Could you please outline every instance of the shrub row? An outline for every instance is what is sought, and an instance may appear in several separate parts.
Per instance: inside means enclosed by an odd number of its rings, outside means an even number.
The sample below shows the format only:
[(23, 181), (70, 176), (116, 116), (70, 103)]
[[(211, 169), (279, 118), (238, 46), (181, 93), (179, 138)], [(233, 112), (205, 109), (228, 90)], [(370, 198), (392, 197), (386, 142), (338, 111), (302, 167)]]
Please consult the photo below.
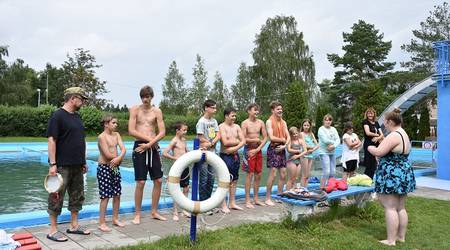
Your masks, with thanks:
[[(0, 136), (24, 136), (41, 137), (45, 136), (48, 122), (51, 115), (58, 107), (53, 106), (43, 105), (39, 107), (19, 106), (12, 107), (4, 106), (0, 106)], [(85, 126), (87, 135), (94, 135), (99, 134), (102, 130), (100, 123), (102, 116), (105, 112), (92, 107), (84, 107), (79, 111)], [(200, 117), (193, 115), (176, 115), (166, 114), (164, 117), (167, 135), (175, 135), (174, 124), (178, 121), (185, 121), (188, 127), (188, 134), (195, 134), (195, 127), (197, 122)], [(129, 114), (128, 112), (117, 112), (112, 114), (118, 119), (118, 131), (123, 135), (127, 135)], [(238, 112), (236, 123), (240, 124), (247, 116), (245, 112)], [(223, 120), (223, 113), (218, 113), (215, 117), (220, 124)], [(264, 115), (260, 118), (264, 120), (269, 116)]]
[[(39, 107), (21, 106), (7, 107), (9, 106), (0, 106), (0, 136), (20, 136), (43, 137), (45, 136), (49, 118), (53, 112), (57, 109), (55, 106), (43, 105)], [(103, 112), (92, 107), (85, 107), (80, 110), (80, 114), (84, 123), (88, 135), (93, 135), (101, 131), (101, 127), (100, 123)]]

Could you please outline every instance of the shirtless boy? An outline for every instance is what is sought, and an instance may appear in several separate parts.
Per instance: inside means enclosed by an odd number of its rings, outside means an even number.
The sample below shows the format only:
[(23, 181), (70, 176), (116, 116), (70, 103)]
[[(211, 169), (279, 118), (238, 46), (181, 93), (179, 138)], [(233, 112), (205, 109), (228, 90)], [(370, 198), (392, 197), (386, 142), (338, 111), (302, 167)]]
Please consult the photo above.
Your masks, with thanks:
[(141, 210), (144, 187), (149, 173), (153, 182), (152, 199), (152, 206), (151, 216), (155, 219), (166, 221), (167, 219), (159, 214), (157, 210), (161, 193), (162, 179), (163, 175), (161, 159), (160, 158), (158, 141), (162, 139), (165, 135), (165, 127), (161, 110), (150, 103), (154, 95), (153, 89), (149, 86), (144, 86), (140, 91), (140, 95), (142, 104), (131, 107), (128, 128), (129, 135), (133, 136), (136, 139), (133, 148), (133, 163), (135, 174), (136, 185), (135, 192), (135, 216), (132, 222), (135, 224), (140, 224), (141, 216)]
[(254, 208), (254, 207), (250, 199), (250, 190), (252, 181), (253, 179), (253, 200), (255, 205), (266, 206), (263, 202), (259, 201), (258, 196), (260, 182), (262, 174), (262, 167), (263, 159), (261, 150), (267, 142), (267, 136), (266, 127), (263, 121), (257, 118), (260, 108), (255, 102), (247, 106), (246, 110), (248, 114), (248, 119), (244, 120), (241, 125), (244, 136), (246, 140), (246, 145), (244, 148), (244, 152), (242, 166), (243, 171), (247, 173), (245, 185), (245, 200), (247, 208)]
[[(100, 153), (98, 160), (97, 175), (100, 199), (101, 199), (100, 206), (99, 226), (98, 229), (104, 232), (108, 232), (112, 230), (106, 225), (105, 220), (106, 211), (109, 199), (113, 197), (113, 213), (112, 224), (119, 227), (124, 227), (124, 224), (118, 219), (119, 212), (121, 189), (121, 177), (119, 167), (125, 155), (126, 151), (120, 135), (116, 130), (117, 128), (117, 119), (109, 114), (104, 116), (101, 123), (105, 130), (98, 136), (98, 146)], [(117, 146), (120, 148), (120, 154), (118, 154)]]
[[(167, 148), (164, 149), (163, 153), (163, 157), (176, 161), (179, 157), (188, 152), (188, 148), (187, 148), (185, 135), (186, 135), (188, 129), (187, 125), (183, 122), (175, 122), (174, 128), (175, 126), (176, 135), (171, 141)], [(188, 197), (189, 189), (189, 168), (186, 168), (183, 172), (180, 179), (180, 187), (183, 188), (183, 194)], [(174, 202), (173, 207), (173, 221), (179, 221), (177, 206)], [(190, 214), (187, 211), (183, 210), (183, 215), (190, 218)]]
[(278, 183), (278, 193), (282, 193), (285, 182), (286, 176), (286, 158), (285, 149), (290, 140), (289, 132), (288, 131), (286, 122), (282, 118), (282, 104), (277, 101), (272, 101), (270, 105), (272, 114), (267, 121), (266, 124), (268, 136), (271, 141), (267, 150), (267, 166), (270, 170), (269, 176), (267, 182), (267, 191), (265, 204), (272, 206), (274, 205), (271, 199), (271, 191), (274, 179), (275, 179), (277, 171), (281, 174)]
[(245, 138), (243, 133), (239, 125), (235, 124), (236, 116), (236, 109), (229, 107), (224, 109), (224, 122), (219, 125), (219, 129), (221, 137), (220, 157), (226, 164), (231, 175), (230, 177), (231, 181), (229, 189), (229, 208), (227, 205), (225, 199), (222, 205), (222, 211), (225, 213), (229, 213), (231, 209), (244, 210), (236, 204), (235, 199), (236, 188), (237, 182), (239, 175), (240, 161), (239, 157), (238, 150), (245, 145)]

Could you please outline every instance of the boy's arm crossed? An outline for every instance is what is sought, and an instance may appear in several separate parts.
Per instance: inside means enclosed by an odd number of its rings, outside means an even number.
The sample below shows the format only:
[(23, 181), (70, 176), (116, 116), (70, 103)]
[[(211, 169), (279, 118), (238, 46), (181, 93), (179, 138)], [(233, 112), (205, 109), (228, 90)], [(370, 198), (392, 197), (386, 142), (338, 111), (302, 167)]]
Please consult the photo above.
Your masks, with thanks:
[(105, 136), (99, 136), (98, 139), (98, 145), (100, 153), (102, 156), (106, 161), (110, 161), (116, 157), (116, 155), (115, 154), (110, 152), (109, 149), (109, 147), (106, 138), (103, 137)]
[(163, 153), (163, 157), (173, 160), (177, 160), (177, 157), (174, 156), (169, 153), (171, 151), (173, 152), (176, 142), (175, 138), (174, 140), (173, 138), (167, 148), (164, 149)]
[(113, 158), (110, 162), (111, 166), (120, 166), (126, 153), (126, 150), (121, 137), (119, 133), (117, 132), (115, 132), (115, 134), (117, 137), (117, 146), (119, 146), (120, 150), (120, 155), (117, 156)]

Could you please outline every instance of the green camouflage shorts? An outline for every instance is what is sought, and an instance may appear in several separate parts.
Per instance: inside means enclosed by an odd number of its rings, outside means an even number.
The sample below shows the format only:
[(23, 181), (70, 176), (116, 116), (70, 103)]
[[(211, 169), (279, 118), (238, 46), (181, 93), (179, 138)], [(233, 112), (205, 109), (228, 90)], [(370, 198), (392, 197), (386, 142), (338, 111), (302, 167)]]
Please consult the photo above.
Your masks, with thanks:
[(82, 169), (82, 165), (76, 165), (74, 166), (66, 166), (58, 167), (57, 172), (62, 175), (63, 181), (63, 185), (58, 194), (49, 194), (48, 201), (48, 213), (51, 215), (60, 215), (63, 206), (64, 198), (67, 189), (69, 198), (68, 207), (68, 211), (79, 211), (82, 209), (82, 205), (85, 199), (84, 194), (84, 181)]

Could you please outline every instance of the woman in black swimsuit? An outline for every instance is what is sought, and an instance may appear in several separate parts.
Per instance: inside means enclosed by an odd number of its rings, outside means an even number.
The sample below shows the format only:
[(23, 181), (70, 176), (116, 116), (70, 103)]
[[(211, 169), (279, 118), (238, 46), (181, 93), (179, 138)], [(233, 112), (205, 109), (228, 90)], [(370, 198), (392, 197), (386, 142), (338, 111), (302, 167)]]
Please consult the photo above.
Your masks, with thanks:
[(362, 165), (366, 166), (364, 174), (368, 175), (371, 178), (373, 178), (376, 169), (377, 163), (376, 157), (369, 153), (367, 149), (370, 145), (378, 146), (381, 141), (383, 140), (384, 136), (380, 126), (376, 120), (376, 112), (374, 108), (370, 107), (365, 111), (364, 118), (366, 119), (362, 123), (364, 131), (364, 142), (363, 146), (364, 152), (364, 161)]

